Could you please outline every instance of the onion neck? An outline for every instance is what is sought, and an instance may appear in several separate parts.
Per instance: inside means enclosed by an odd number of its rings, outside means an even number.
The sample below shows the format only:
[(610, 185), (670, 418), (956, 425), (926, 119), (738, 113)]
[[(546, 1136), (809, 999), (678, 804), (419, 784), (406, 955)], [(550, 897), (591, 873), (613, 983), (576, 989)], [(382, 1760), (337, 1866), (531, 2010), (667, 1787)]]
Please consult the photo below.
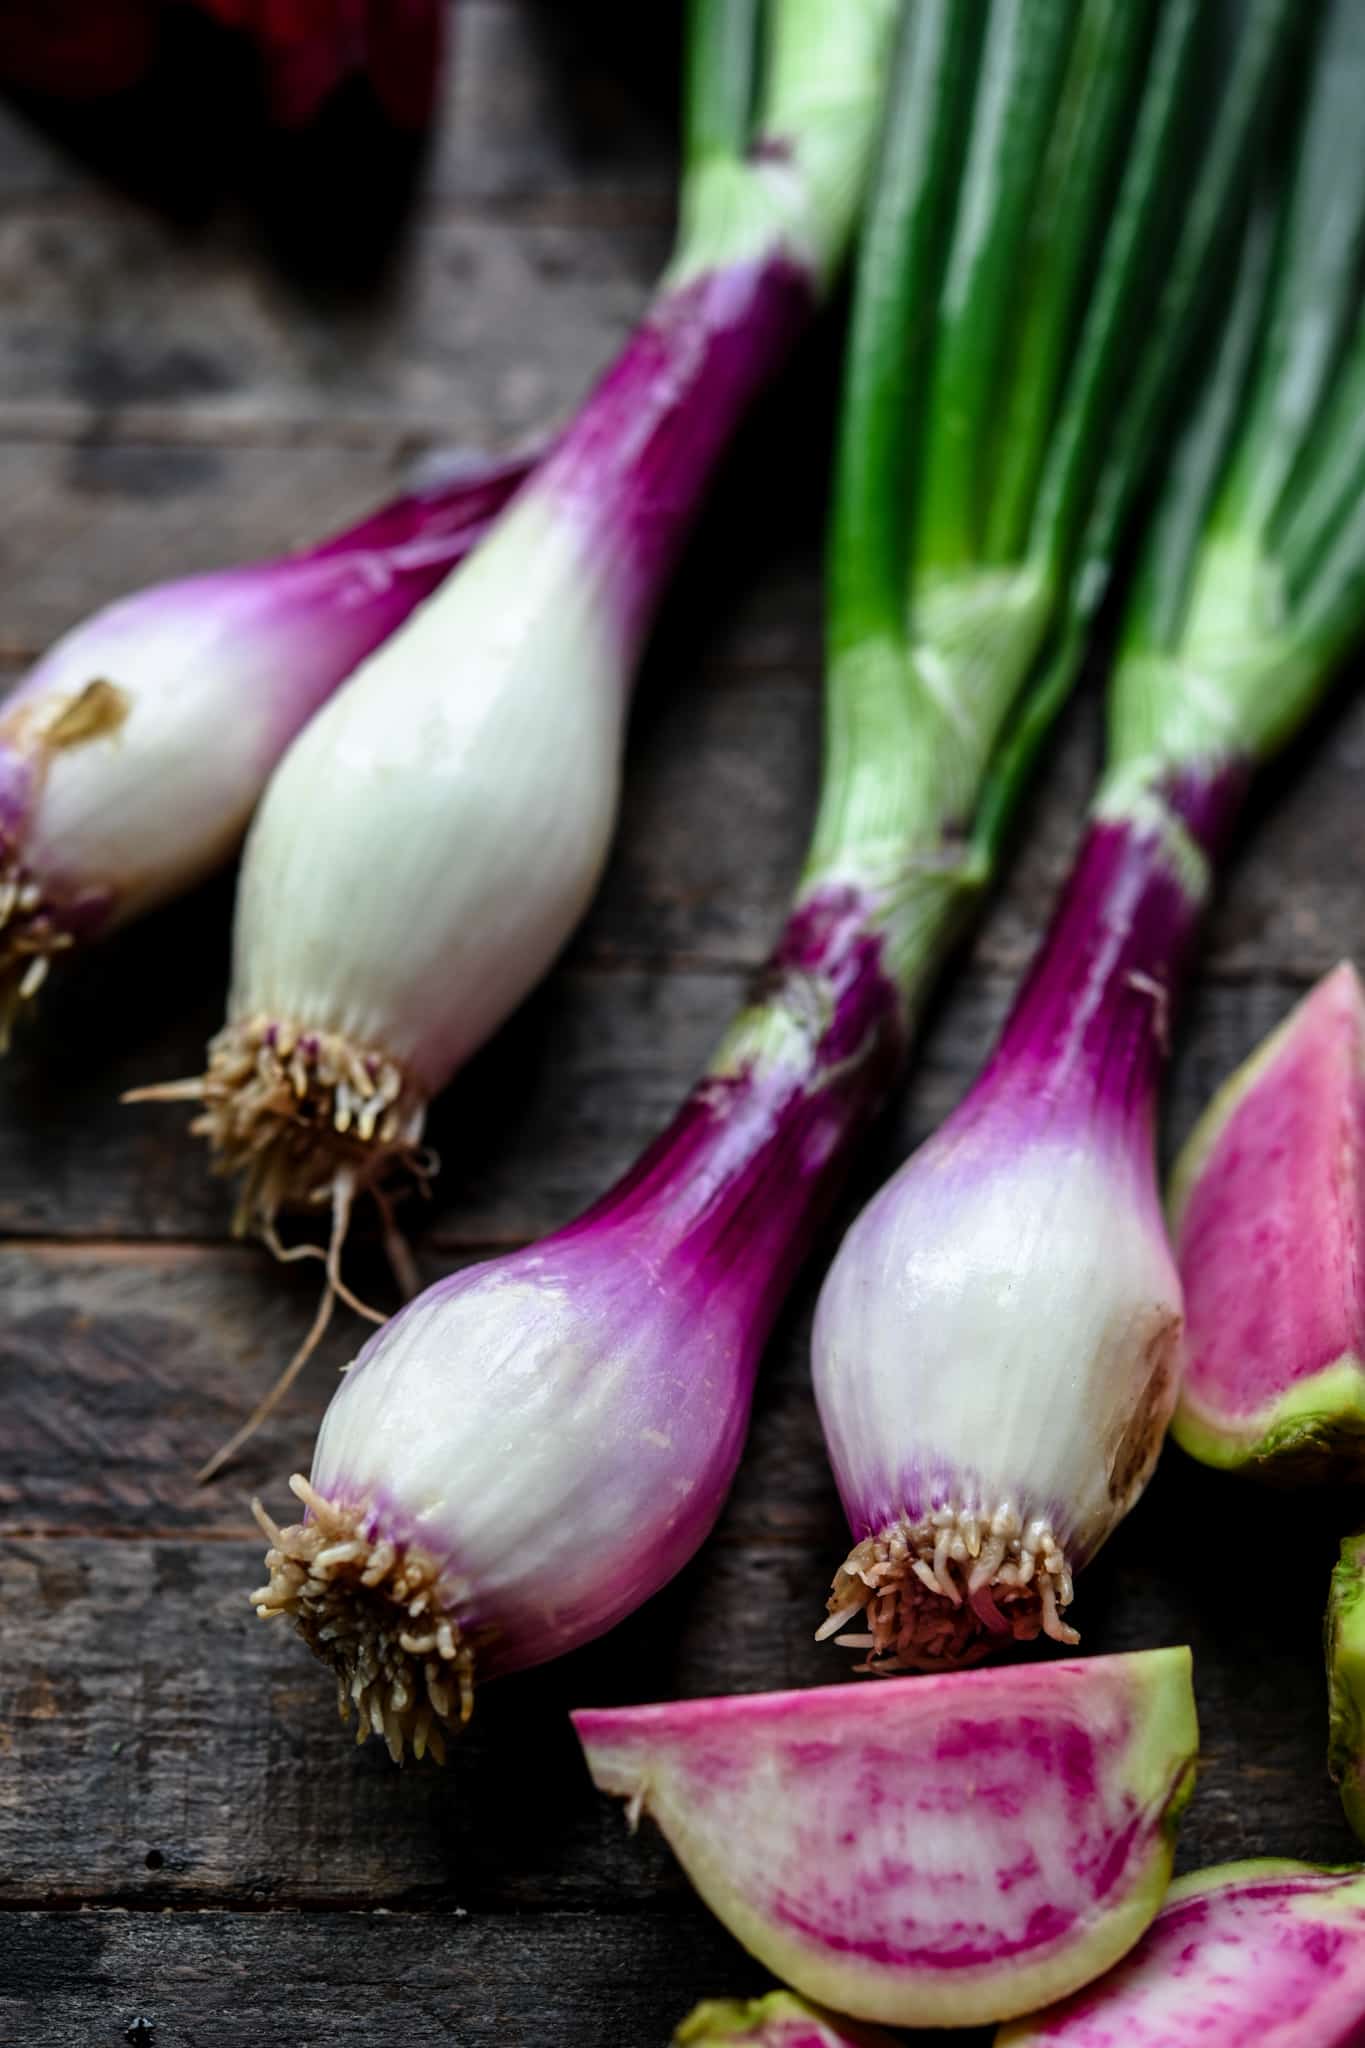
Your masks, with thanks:
[(757, 44), (724, 28), (724, 6), (691, 10), (686, 148), (677, 246), (649, 312), (538, 474), (537, 486), (572, 506), (589, 534), (619, 608), (628, 652), (638, 649), (719, 458), (752, 400), (777, 371), (838, 271), (859, 213), (881, 116), (898, 0), (845, 0), (836, 8), (802, 2), (767, 8), (760, 73), (742, 83)]
[(579, 411), (532, 486), (582, 524), (613, 595), (626, 645), (632, 655), (642, 643), (720, 458), (753, 399), (779, 368), (813, 311), (816, 296), (810, 274), (774, 249), (768, 256), (704, 272), (659, 292), (650, 311)]
[(1211, 884), (1212, 860), (1226, 840), (1246, 787), (1246, 770), (1233, 764), (1207, 773), (1183, 768), (1139, 789), (1101, 790), (1048, 935), (1004, 1027), (995, 1051), (963, 1110), (969, 1115), (1007, 1100), (1033, 1126), (1095, 1119), (1149, 1156), (1159, 1079), (1169, 1051), (1172, 1027)]
[(746, 1320), (756, 1354), (839, 1185), (852, 1150), (879, 1110), (898, 1070), (906, 1041), (907, 1017), (903, 994), (887, 968), (876, 898), (851, 886), (829, 886), (802, 893), (762, 974), (755, 1000), (743, 1011), (670, 1125), (612, 1189), (560, 1237), (591, 1233), (601, 1242), (616, 1237), (642, 1253), (652, 1267), (677, 1261), (708, 1284), (735, 1284), (744, 1292)]

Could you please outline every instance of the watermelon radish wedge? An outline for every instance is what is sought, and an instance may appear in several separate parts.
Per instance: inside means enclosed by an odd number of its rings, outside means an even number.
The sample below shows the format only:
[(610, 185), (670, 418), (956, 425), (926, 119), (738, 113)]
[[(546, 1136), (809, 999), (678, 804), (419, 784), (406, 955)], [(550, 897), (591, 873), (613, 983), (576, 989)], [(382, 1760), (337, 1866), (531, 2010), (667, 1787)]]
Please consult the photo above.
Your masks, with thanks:
[(994, 2048), (1357, 2048), (1365, 2038), (1365, 1869), (1328, 1870), (1290, 1861), (1265, 1860), (1230, 1864), (1192, 1874), (1172, 1886), (1164, 1908), (1137, 1948), (1109, 1977), (1053, 2009), (1000, 2031)]
[(1326, 1651), (1329, 1692), (1329, 1770), (1338, 1787), (1346, 1817), (1358, 1837), (1365, 1842), (1365, 1533), (1344, 1540), (1338, 1563), (1333, 1572), (1326, 1621)]
[(896, 2048), (888, 2035), (812, 2007), (789, 1992), (777, 1991), (753, 2001), (707, 2001), (695, 2008), (673, 2036), (673, 2048)]
[(740, 1942), (801, 1995), (862, 2019), (904, 2026), (969, 2025), (1019, 2015), (1092, 1980), (1127, 1952), (1156, 1914), (1169, 1880), (1176, 1822), (1191, 1791), (1198, 1737), (1188, 1649), (1172, 1649), (672, 1704), (577, 1712), (573, 1717), (596, 1786), (654, 1817), (698, 1892)]
[(1330, 1468), (1338, 1478), (1365, 1477), (1365, 991), (1354, 969), (1345, 962), (1320, 982), (1215, 1097), (1177, 1163), (1171, 1190), (1171, 1222), (1186, 1298), (1185, 1375), (1172, 1433), (1185, 1450), (1208, 1464), (1291, 1480), (1310, 1479)]

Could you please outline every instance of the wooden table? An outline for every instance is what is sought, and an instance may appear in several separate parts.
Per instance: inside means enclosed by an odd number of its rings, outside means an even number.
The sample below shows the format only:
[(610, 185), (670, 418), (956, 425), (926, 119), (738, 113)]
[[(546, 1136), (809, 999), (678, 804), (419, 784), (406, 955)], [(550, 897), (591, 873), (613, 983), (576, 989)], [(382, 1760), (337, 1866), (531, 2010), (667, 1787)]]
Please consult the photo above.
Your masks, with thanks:
[[(648, 1825), (637, 1840), (588, 1783), (564, 1715), (571, 1704), (822, 1682), (841, 1674), (841, 1653), (811, 1639), (844, 1537), (811, 1406), (805, 1357), (811, 1285), (801, 1289), (763, 1377), (747, 1460), (715, 1540), (675, 1585), (606, 1643), (486, 1695), (451, 1767), (396, 1770), (376, 1745), (353, 1749), (336, 1722), (330, 1681), (288, 1634), (256, 1623), (244, 1598), (261, 1573), (251, 1494), (279, 1509), (355, 1331), (341, 1332), (227, 1477), (203, 1490), (189, 1476), (264, 1388), (307, 1324), (315, 1281), (228, 1239), (228, 1201), (176, 1112), (118, 1108), (122, 1088), (195, 1070), (222, 1008), (231, 882), (225, 879), (55, 977), (3, 1074), (0, 1809), (0, 2040), (59, 2048), (118, 2043), (139, 2016), (155, 2022), (154, 2048), (395, 2048), (418, 2040), (576, 2048), (660, 2044), (696, 1997), (758, 1989), (765, 1978), (699, 1905)], [(0, 123), (0, 658), (9, 676), (93, 605), (149, 580), (278, 549), (354, 514), (392, 487), (410, 453), (434, 442), (506, 443), (567, 408), (626, 329), (668, 242), (673, 28), (664, 11), (613, 51), (606, 11), (467, 0), (447, 106), (402, 252), (376, 291), (344, 300), (300, 285), (231, 206), (181, 227), (82, 168), (69, 147), (18, 114)], [(446, 1166), (419, 1240), (429, 1274), (553, 1226), (598, 1192), (669, 1115), (759, 964), (800, 861), (818, 763), (820, 477), (803, 474), (798, 442), (824, 440), (833, 345), (818, 339), (732, 464), (650, 656), (632, 735), (625, 815), (605, 888), (563, 965), (437, 1109), (434, 1136)], [(1083, 1586), (1077, 1611), (1089, 1649), (1194, 1644), (1205, 1761), (1180, 1848), (1183, 1867), (1263, 1852), (1347, 1861), (1354, 1849), (1325, 1776), (1319, 1629), (1328, 1569), (1351, 1502), (1263, 1494), (1207, 1474), (1175, 1454)], [(1365, 944), (1365, 703), (1343, 697), (1261, 796), (1217, 907), (1171, 1081), (1169, 1138), (1317, 974)], [(1062, 876), (1097, 750), (1097, 708), (1081, 703), (1055, 746), (1008, 879), (929, 1023), (914, 1073), (855, 1196), (949, 1109), (986, 1050)]]

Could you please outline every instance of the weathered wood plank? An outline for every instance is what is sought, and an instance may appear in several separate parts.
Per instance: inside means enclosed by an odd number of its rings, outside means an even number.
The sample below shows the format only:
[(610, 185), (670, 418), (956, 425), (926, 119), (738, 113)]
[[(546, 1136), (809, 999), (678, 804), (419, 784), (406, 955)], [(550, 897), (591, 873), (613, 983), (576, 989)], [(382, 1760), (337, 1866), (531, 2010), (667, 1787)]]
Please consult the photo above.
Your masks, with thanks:
[(604, 229), (435, 220), (418, 224), (382, 298), (351, 305), (310, 301), (246, 264), (232, 242), (189, 242), (172, 237), (147, 215), (95, 196), (70, 211), (0, 214), (0, 287), (7, 313), (0, 325), (0, 436), (163, 435), (188, 422), (199, 437), (313, 431), (318, 438), (405, 433), (499, 443), (550, 422), (579, 396), (639, 311), (667, 245), (666, 229), (621, 226)]
[[(670, 1898), (680, 1882), (652, 1836), (633, 1845), (581, 1778), (563, 1716), (576, 1703), (820, 1683), (847, 1675), (848, 1658), (811, 1638), (830, 1570), (846, 1542), (814, 1415), (806, 1366), (811, 1285), (779, 1334), (762, 1377), (748, 1452), (715, 1538), (673, 1587), (609, 1639), (552, 1668), (489, 1690), (449, 1771), (394, 1771), (372, 1745), (357, 1753), (336, 1724), (329, 1681), (283, 1629), (255, 1622), (243, 1601), (259, 1570), (261, 1539), (244, 1534), (251, 1491), (282, 1508), (287, 1471), (307, 1460), (312, 1428), (344, 1346), (335, 1345), (229, 1475), (206, 1491), (192, 1486), (190, 1465), (232, 1425), (305, 1314), (296, 1274), (288, 1313), (239, 1258), (148, 1250), (116, 1259), (12, 1249), (0, 1270), (7, 1312), (0, 1366), (9, 1425), (0, 1558), (0, 1725), (11, 1737), (0, 1763), (0, 1901), (452, 1903), (495, 1907)], [(1325, 1706), (1318, 1633), (1328, 1571), (1353, 1505), (1324, 1490), (1296, 1501), (1293, 1545), (1255, 1545), (1256, 1570), (1245, 1569), (1246, 1536), (1267, 1510), (1265, 1496), (1169, 1453), (1152, 1489), (1082, 1586), (1077, 1615), (1089, 1651), (1189, 1640), (1196, 1654), (1205, 1768), (1181, 1853), (1186, 1866), (1254, 1852), (1343, 1859), (1351, 1847), (1323, 1766)]]
[[(776, 927), (783, 898), (799, 870), (814, 800), (819, 744), (818, 555), (781, 479), (774, 493), (731, 473), (665, 610), (645, 667), (631, 731), (621, 829), (605, 883), (575, 958), (756, 966)], [(0, 449), (0, 478), (15, 516), (0, 543), (0, 655), (10, 654), (9, 672), (95, 605), (155, 579), (291, 546), (317, 530), (319, 503), (338, 524), (397, 487), (405, 467), (392, 450), (146, 448), (116, 445), (71, 456), (43, 448)], [(1214, 978), (1309, 980), (1365, 941), (1356, 885), (1361, 853), (1357, 795), (1365, 759), (1365, 692), (1347, 682), (1317, 732), (1259, 791), (1209, 924), (1204, 970)], [(1077, 705), (1060, 735), (972, 958), (994, 972), (1021, 972), (1065, 872), (1098, 753), (1098, 706), (1091, 695)], [(779, 504), (787, 507), (766, 537), (737, 549), (736, 536)], [(777, 421), (759, 422), (765, 449)]]
[(619, 0), (597, 0), (569, 11), (526, 0), (459, 0), (443, 106), (434, 133), (427, 189), (434, 197), (490, 204), (529, 199), (628, 200), (638, 207), (653, 205), (662, 218), (671, 210), (676, 175), (681, 9), (675, 3), (641, 8)]
[[(0, 1234), (81, 1237), (219, 1238), (227, 1234), (229, 1192), (208, 1174), (203, 1146), (187, 1136), (188, 1110), (119, 1106), (122, 1089), (195, 1071), (220, 1016), (227, 905), (226, 887), (74, 966), (65, 986), (46, 991), (41, 1030), (13, 1053), (0, 1074), (0, 1111), (8, 1132), (0, 1156)], [(434, 1107), (429, 1131), (444, 1163), (431, 1206), (409, 1212), (409, 1229), (443, 1251), (520, 1241), (562, 1222), (601, 1192), (667, 1121), (742, 997), (746, 976), (735, 970), (650, 972), (629, 965), (606, 974), (585, 963), (560, 970)], [(929, 1020), (910, 1083), (869, 1155), (867, 1173), (889, 1165), (943, 1119), (984, 1057), (1014, 990), (1010, 978), (980, 973), (955, 980)], [(1279, 977), (1243, 983), (1206, 980), (1196, 993), (1169, 1090), (1167, 1126), (1172, 1142), (1185, 1133), (1213, 1089), (1287, 1009), (1295, 990)], [(164, 963), (174, 959), (175, 1013), (155, 1015), (168, 996)], [(191, 945), (197, 920), (211, 921), (210, 943), (196, 956)], [(146, 1007), (127, 1004), (129, 985), (150, 991)]]
[[(697, 1907), (670, 1917), (633, 1912), (625, 1899), (612, 1913), (459, 1918), (386, 1913), (333, 1915), (83, 1913), (79, 1915), (14, 1914), (6, 1926), (7, 1955), (0, 2004), (7, 2040), (50, 2048), (92, 2048), (93, 2043), (118, 2043), (138, 2016), (155, 2020), (148, 2048), (255, 2048), (286, 2041), (340, 2048), (412, 2048), (413, 2043), (445, 2041), (469, 2048), (662, 2048), (698, 1995), (745, 1995), (769, 1988), (763, 1972)], [(950, 2036), (955, 2048), (982, 2048), (984, 2036)], [(918, 2034), (922, 2048), (947, 2048), (948, 2036)]]
[[(0, 1702), (8, 1743), (0, 1764), (0, 1889), (8, 1903), (464, 1904), (478, 1909), (608, 1906), (626, 1890), (641, 1904), (673, 1903), (683, 1883), (652, 1832), (630, 1841), (618, 1809), (596, 1799), (577, 1761), (565, 1716), (573, 1704), (828, 1682), (848, 1675), (845, 1655), (810, 1638), (829, 1564), (841, 1545), (831, 1500), (826, 1540), (733, 1541), (743, 1497), (711, 1546), (663, 1596), (609, 1639), (548, 1670), (488, 1690), (451, 1765), (396, 1771), (372, 1744), (357, 1752), (336, 1723), (329, 1680), (283, 1629), (254, 1622), (242, 1597), (259, 1570), (259, 1544), (183, 1540), (11, 1539), (2, 1550), (6, 1654)], [(1197, 1541), (1195, 1533), (1251, 1522), (1260, 1508), (1174, 1457), (1082, 1591), (1077, 1614), (1092, 1652), (1186, 1640), (1194, 1647), (1203, 1736), (1200, 1786), (1182, 1832), (1181, 1867), (1259, 1853), (1347, 1861), (1353, 1845), (1324, 1770), (1325, 1703), (1319, 1643), (1320, 1612), (1344, 1504), (1313, 1499), (1298, 1516), (1294, 1552), (1260, 1558), (1256, 1574), (1229, 1568), (1230, 1541)], [(740, 1490), (779, 1498), (784, 1473), (770, 1469), (768, 1430), (760, 1427)]]
[[(58, 635), (103, 604), (158, 581), (276, 554), (339, 529), (403, 488), (418, 445), (390, 432), (377, 444), (258, 447), (228, 443), (134, 442), (95, 437), (75, 445), (0, 443), (0, 486), (15, 517), (0, 538), (0, 660), (12, 667), (31, 661)], [(643, 696), (659, 693), (665, 674), (679, 687), (692, 687), (699, 657), (741, 667), (789, 667), (812, 677), (819, 665), (816, 478), (793, 494), (793, 478), (779, 466), (775, 471), (729, 468), (718, 484), (712, 509), (660, 619)], [(805, 531), (792, 536), (794, 495)], [(741, 451), (766, 455), (770, 435)], [(487, 448), (489, 436), (467, 444)]]
[[(670, 1590), (605, 1643), (488, 1694), (451, 1769), (398, 1771), (337, 1728), (327, 1679), (289, 1636), (253, 1621), (242, 1597), (260, 1570), (250, 1492), (277, 1506), (358, 1326), (337, 1333), (231, 1474), (206, 1492), (189, 1475), (262, 1389), (307, 1322), (316, 1276), (219, 1243), (228, 1210), (176, 1114), (117, 1109), (120, 1087), (191, 1070), (220, 1013), (231, 890), (227, 879), (55, 979), (35, 1034), (0, 1074), (0, 1233), (48, 1240), (0, 1246), (0, 1535), (0, 1907), (0, 2037), (84, 2048), (150, 2016), (158, 2048), (275, 2039), (404, 2045), (421, 2032), (461, 2041), (660, 2042), (696, 1996), (758, 1987), (762, 1977), (695, 1903), (660, 1841), (591, 1792), (564, 1718), (573, 1703), (831, 1681), (846, 1661), (811, 1635), (843, 1534), (810, 1400), (806, 1360), (813, 1273), (772, 1347), (748, 1455), (714, 1542)], [(535, 0), (463, 0), (457, 60), (407, 246), (367, 305), (312, 299), (261, 260), (259, 231), (230, 206), (179, 229), (95, 181), (66, 150), (0, 114), (0, 659), (22, 660), (99, 602), (152, 579), (276, 550), (390, 491), (416, 445), (513, 440), (571, 405), (634, 317), (668, 238), (677, 11), (596, 0), (570, 11)], [(599, 902), (566, 962), (436, 1112), (447, 1171), (425, 1229), (425, 1270), (552, 1225), (593, 1196), (668, 1116), (761, 958), (800, 860), (816, 776), (821, 479), (805, 448), (827, 437), (830, 336), (734, 464), (661, 629), (635, 720), (622, 835)], [(1256, 1852), (1345, 1860), (1356, 1853), (1325, 1778), (1318, 1624), (1328, 1567), (1351, 1505), (1321, 1493), (1296, 1502), (1293, 1546), (1249, 1540), (1275, 1504), (1174, 1455), (1082, 1588), (1079, 1618), (1091, 1651), (1189, 1639), (1195, 1649), (1206, 1763), (1180, 1848), (1184, 1867)], [(1365, 702), (1335, 714), (1261, 797), (1218, 908), (1172, 1084), (1171, 1136), (1312, 975), (1363, 944), (1358, 880)], [(984, 1052), (1064, 872), (1095, 756), (1096, 707), (1068, 722), (1006, 884), (929, 1026), (910, 1089), (864, 1164), (859, 1190), (952, 1105)], [(362, 1246), (357, 1278), (383, 1286)]]
[(193, 1471), (233, 1432), (307, 1331), (318, 1296), (315, 1271), (275, 1267), (248, 1249), (110, 1245), (73, 1255), (54, 1245), (0, 1250), (0, 1384), (4, 1387), (6, 1457), (0, 1472), (0, 1531), (126, 1536), (137, 1532), (255, 1539), (249, 1504), (253, 1491), (280, 1493), (283, 1477), (309, 1458), (312, 1435), (338, 1369), (354, 1352), (359, 1331), (347, 1318), (236, 1466), (213, 1488), (197, 1487)]

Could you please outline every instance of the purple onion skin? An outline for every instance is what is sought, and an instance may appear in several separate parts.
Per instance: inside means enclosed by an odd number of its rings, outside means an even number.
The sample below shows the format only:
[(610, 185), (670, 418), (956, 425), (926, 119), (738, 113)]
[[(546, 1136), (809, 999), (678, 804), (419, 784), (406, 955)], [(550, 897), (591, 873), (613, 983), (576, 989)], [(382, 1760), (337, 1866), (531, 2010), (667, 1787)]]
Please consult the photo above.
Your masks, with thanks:
[[(229, 852), (276, 763), (311, 714), (469, 552), (530, 471), (529, 457), (482, 462), (471, 457), (320, 544), (284, 557), (158, 584), (108, 605), (64, 635), (15, 687), (0, 708), (0, 857), (36, 879), (47, 916), (73, 938), (84, 940), (192, 884)], [(113, 682), (127, 708), (112, 745), (53, 746), (47, 735), (53, 719), (95, 681)], [(78, 750), (79, 777), (67, 776)]]
[(406, 559), (416, 569), (419, 550), (430, 546), (435, 564), (444, 548), (451, 551), (446, 570), (465, 555), (530, 473), (543, 451), (530, 451), (501, 458), (486, 458), (474, 453), (432, 458), (426, 479), (337, 534), (286, 559), (316, 559), (372, 549), (413, 551)]
[[(873, 1198), (846, 1236), (821, 1293), (814, 1334), (815, 1390), (834, 1472), (855, 1545), (903, 1525), (915, 1530), (941, 1508), (991, 1515), (1008, 1503), (1025, 1527), (1039, 1518), (1074, 1570), (1086, 1562), (1139, 1490), (1160, 1436), (1133, 1378), (1143, 1359), (1126, 1347), (1147, 1347), (1151, 1412), (1173, 1399), (1180, 1296), (1163, 1220), (1153, 1140), (1159, 1084), (1208, 889), (1200, 866), (1224, 845), (1248, 779), (1238, 766), (1201, 778), (1187, 773), (1154, 791), (1193, 842), (1182, 864), (1156, 817), (1099, 813), (1089, 823), (1051, 927), (985, 1069), (961, 1104)], [(1081, 1412), (1051, 1412), (1076, 1375), (1089, 1375)], [(1094, 1231), (1108, 1234), (1113, 1255), (1097, 1269)]]
[[(161, 618), (193, 618), (207, 637), (218, 627), (225, 633), (297, 618), (301, 642), (323, 635), (328, 657), (307, 675), (285, 670), (264, 673), (260, 681), (286, 701), (295, 687), (305, 709), (288, 715), (291, 734), (324, 696), (318, 676), (329, 675), (332, 688), (381, 643), (472, 549), (530, 472), (532, 457), (483, 462), (475, 458), (453, 465), (447, 476), (401, 495), (326, 540), (280, 557), (156, 584), (113, 602), (68, 631), (9, 692), (0, 708), (0, 724), (18, 707), (54, 689), (73, 689), (107, 670), (105, 631), (115, 628), (114, 645), (135, 655), (139, 630), (154, 638)], [(9, 787), (9, 767), (0, 771), (0, 803)], [(132, 669), (121, 681), (136, 688), (137, 674)], [(6, 745), (0, 758), (7, 763), (16, 750)]]
[[(1170, 1025), (1193, 955), (1205, 897), (1191, 893), (1172, 867), (1162, 838), (1139, 823), (1101, 818), (1090, 823), (1046, 938), (985, 1069), (946, 1127), (961, 1132), (984, 1117), (1016, 1119), (1019, 1139), (1043, 1126), (1098, 1121), (1149, 1165), (1157, 1092), (1169, 1044)], [(1212, 859), (1225, 843), (1245, 792), (1247, 776), (1238, 768), (1214, 776), (1173, 778), (1158, 793), (1205, 857)]]
[(648, 1246), (650, 1258), (666, 1259), (706, 1294), (730, 1276), (743, 1295), (741, 1322), (753, 1335), (754, 1362), (843, 1177), (849, 1155), (885, 1100), (904, 1049), (903, 1005), (882, 963), (880, 943), (869, 928), (873, 905), (852, 886), (827, 886), (806, 897), (794, 910), (763, 974), (758, 1000), (764, 1008), (800, 1017), (806, 990), (819, 987), (831, 1007), (822, 1031), (805, 1042), (804, 1059), (769, 1063), (746, 1061), (732, 1073), (708, 1073), (692, 1090), (670, 1125), (610, 1191), (551, 1241)]
[(816, 308), (815, 290), (808, 271), (783, 257), (716, 268), (660, 295), (538, 473), (536, 487), (574, 507), (609, 569), (628, 651), (639, 650), (712, 475), (751, 402), (779, 369)]
[(769, 964), (759, 1014), (793, 1020), (779, 1050), (721, 1060), (696, 1086), (667, 1130), (614, 1188), (579, 1219), (535, 1245), (454, 1275), (429, 1290), (372, 1338), (332, 1399), (319, 1440), (311, 1482), (330, 1501), (364, 1509), (369, 1539), (419, 1543), (462, 1589), (457, 1621), (477, 1642), (480, 1680), (563, 1655), (616, 1624), (681, 1570), (713, 1526), (739, 1460), (759, 1361), (785, 1291), (836, 1191), (855, 1145), (883, 1103), (905, 1047), (904, 1004), (882, 961), (870, 901), (844, 886), (812, 890), (793, 913)]
[[(310, 723), (272, 777), (246, 847), (237, 907), (231, 1021), (278, 1020), (296, 1031), (339, 1036), (401, 1070), (412, 1099), (431, 1100), (546, 973), (585, 911), (603, 870), (617, 814), (624, 729), (640, 645), (727, 440), (750, 402), (773, 375), (815, 307), (817, 278), (779, 252), (664, 285), (611, 366), (467, 566)], [(371, 841), (392, 832), (396, 789), (407, 830), (397, 866), (371, 858)], [(316, 791), (345, 779), (347, 805), (318, 816)], [(394, 902), (408, 905), (401, 946), (393, 943)], [(280, 900), (292, 906), (287, 927), (276, 916)]]

